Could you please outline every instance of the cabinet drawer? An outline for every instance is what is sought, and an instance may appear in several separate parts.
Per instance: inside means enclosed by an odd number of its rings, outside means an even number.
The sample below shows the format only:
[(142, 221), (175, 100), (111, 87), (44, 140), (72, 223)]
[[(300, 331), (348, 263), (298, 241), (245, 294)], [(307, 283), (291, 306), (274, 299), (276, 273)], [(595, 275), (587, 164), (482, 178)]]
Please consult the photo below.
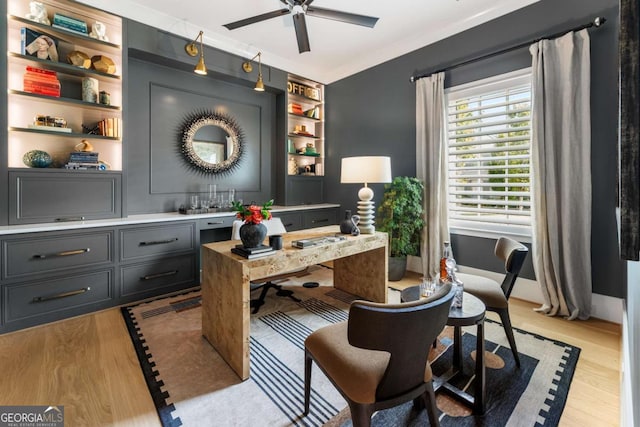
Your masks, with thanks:
[(280, 218), (283, 224), (288, 232), (299, 230), (303, 229), (302, 213), (298, 212), (296, 213), (274, 213), (274, 217)]
[(140, 297), (148, 296), (160, 293), (159, 290), (170, 291), (164, 288), (178, 287), (181, 285), (196, 285), (196, 264), (195, 255), (186, 255), (145, 263), (121, 267), (121, 297), (129, 296), (141, 294)]
[(4, 240), (3, 247), (5, 268), (3, 272), (5, 280), (41, 273), (48, 273), (70, 268), (94, 266), (105, 263), (112, 263), (113, 232), (109, 231), (97, 231), (92, 233), (56, 234), (47, 234), (47, 236)]
[(231, 228), (236, 216), (229, 216), (227, 217), (214, 217), (202, 219), (198, 220), (198, 225), (200, 230), (204, 230), (222, 228)]
[(336, 215), (335, 210), (331, 209), (327, 209), (325, 210), (311, 211), (304, 213), (304, 228), (311, 228), (332, 225), (336, 224)]
[(134, 228), (120, 229), (121, 261), (127, 261), (152, 256), (171, 254), (182, 251), (194, 250), (196, 245), (195, 226), (195, 222), (188, 222), (184, 223), (168, 223), (157, 225)]
[(9, 220), (10, 224), (20, 224), (113, 218), (121, 216), (121, 174), (105, 172), (99, 173), (80, 173), (53, 171), (45, 172), (13, 171), (9, 172), (10, 184), (9, 210), (10, 214)]
[(5, 324), (30, 319), (35, 319), (31, 324), (54, 320), (94, 309), (93, 305), (113, 299), (112, 291), (113, 269), (108, 269), (101, 271), (97, 271), (31, 282), (27, 284), (5, 285), (3, 289), (4, 305), (4, 318)]

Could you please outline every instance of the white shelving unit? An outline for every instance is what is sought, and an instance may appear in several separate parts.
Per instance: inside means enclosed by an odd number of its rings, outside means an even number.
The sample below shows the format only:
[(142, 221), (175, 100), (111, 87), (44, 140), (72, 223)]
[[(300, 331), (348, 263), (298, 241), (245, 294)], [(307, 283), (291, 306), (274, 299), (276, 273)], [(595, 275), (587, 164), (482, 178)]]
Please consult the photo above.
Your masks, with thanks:
[(324, 133), (324, 85), (297, 76), (289, 75), (287, 97), (288, 116), (287, 143), (288, 165), (288, 175), (311, 176), (324, 176), (324, 150), (325, 146)]
[[(84, 139), (89, 140), (99, 155), (99, 159), (108, 164), (113, 171), (122, 171), (122, 146), (121, 137), (86, 134), (82, 126), (93, 127), (103, 119), (118, 119), (122, 124), (122, 66), (123, 60), (122, 45), (122, 18), (73, 2), (53, 0), (43, 2), (52, 23), (55, 12), (85, 22), (89, 30), (96, 21), (105, 24), (109, 41), (102, 41), (85, 35), (29, 20), (25, 18), (29, 11), (29, 2), (24, 0), (9, 0), (7, 4), (7, 58), (8, 118), (8, 168), (28, 168), (21, 158), (30, 150), (44, 150), (54, 158), (54, 167), (63, 167), (75, 146)], [(27, 65), (56, 72), (61, 86), (61, 97), (56, 97), (24, 91), (23, 78)], [(38, 58), (22, 51), (21, 28), (46, 34), (58, 41), (58, 61)], [(67, 53), (74, 50), (80, 51), (91, 57), (95, 55), (102, 55), (111, 59), (115, 64), (115, 73), (107, 73), (75, 66), (67, 62)], [(110, 93), (110, 105), (82, 101), (82, 80), (85, 76), (98, 79), (99, 90)], [(65, 118), (71, 133), (28, 128), (37, 115)]]

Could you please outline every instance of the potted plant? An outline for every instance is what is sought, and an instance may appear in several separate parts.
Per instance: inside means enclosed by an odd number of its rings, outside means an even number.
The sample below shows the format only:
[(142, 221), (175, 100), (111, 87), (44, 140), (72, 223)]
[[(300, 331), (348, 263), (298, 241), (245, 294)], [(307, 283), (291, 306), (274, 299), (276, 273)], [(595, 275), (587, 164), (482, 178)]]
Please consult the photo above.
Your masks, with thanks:
[(378, 220), (377, 229), (388, 233), (389, 241), (389, 281), (398, 281), (403, 277), (406, 271), (407, 255), (419, 255), (421, 232), (425, 222), (424, 220), (422, 203), (424, 184), (415, 177), (396, 177), (390, 184), (386, 184), (382, 202), (378, 209)]

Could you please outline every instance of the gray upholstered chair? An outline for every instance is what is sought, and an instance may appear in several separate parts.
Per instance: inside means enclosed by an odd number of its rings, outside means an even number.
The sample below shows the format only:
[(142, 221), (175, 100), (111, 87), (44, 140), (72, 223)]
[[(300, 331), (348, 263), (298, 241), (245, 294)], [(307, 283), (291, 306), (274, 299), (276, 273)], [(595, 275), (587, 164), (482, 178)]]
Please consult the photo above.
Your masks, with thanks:
[(402, 304), (382, 304), (357, 300), (351, 304), (347, 321), (323, 327), (309, 335), (305, 341), (305, 415), (309, 414), (312, 360), (316, 363), (348, 402), (354, 427), (370, 426), (372, 414), (376, 411), (389, 408), (412, 400), (426, 407), (431, 426), (439, 425), (430, 365), (428, 359), (430, 345), (445, 326), (453, 296), (452, 288), (448, 283), (430, 298)]
[(496, 256), (504, 262), (505, 270), (506, 274), (501, 284), (493, 280), (483, 276), (461, 273), (455, 275), (463, 282), (465, 291), (481, 299), (486, 306), (487, 310), (495, 312), (499, 315), (512, 351), (517, 366), (520, 367), (520, 362), (510, 320), (508, 304), (508, 299), (528, 253), (528, 248), (520, 243), (512, 239), (504, 237), (500, 237), (496, 243), (494, 251)]

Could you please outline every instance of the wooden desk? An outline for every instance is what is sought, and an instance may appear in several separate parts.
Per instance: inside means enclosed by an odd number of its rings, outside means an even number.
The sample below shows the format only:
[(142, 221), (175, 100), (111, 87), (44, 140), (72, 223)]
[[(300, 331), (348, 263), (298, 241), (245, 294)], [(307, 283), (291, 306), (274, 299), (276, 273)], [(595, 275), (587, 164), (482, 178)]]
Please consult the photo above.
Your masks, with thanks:
[(202, 245), (202, 330), (205, 337), (243, 381), (249, 378), (250, 281), (259, 279), (329, 261), (334, 261), (334, 287), (371, 301), (387, 303), (387, 291), (388, 255), (386, 233), (364, 234), (357, 236), (346, 236), (346, 240), (310, 248), (300, 249), (291, 247), (291, 241), (299, 239), (331, 235), (339, 232), (339, 226), (330, 226), (285, 233), (283, 250), (272, 256), (249, 260), (231, 253), (230, 249), (239, 241), (226, 241)]

